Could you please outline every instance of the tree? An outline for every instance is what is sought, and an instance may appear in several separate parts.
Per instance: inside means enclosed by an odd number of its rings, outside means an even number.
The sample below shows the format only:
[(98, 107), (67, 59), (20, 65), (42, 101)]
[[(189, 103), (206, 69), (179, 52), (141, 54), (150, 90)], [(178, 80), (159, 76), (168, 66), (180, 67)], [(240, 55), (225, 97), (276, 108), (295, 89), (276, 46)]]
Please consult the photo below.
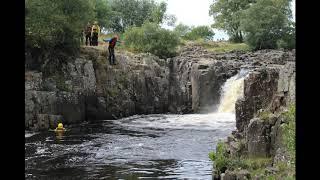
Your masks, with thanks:
[(286, 27), (285, 26), (283, 35), (280, 40), (277, 41), (277, 47), (279, 48), (290, 49), (294, 49), (296, 44), (296, 39), (295, 28), (295, 24), (294, 22), (290, 22), (289, 26)]
[(26, 11), (25, 22), (25, 44), (26, 52), (33, 60), (32, 64), (36, 64), (36, 68), (49, 58), (53, 59), (55, 57), (60, 56), (56, 59), (62, 60), (61, 56), (66, 56), (72, 54), (77, 53), (80, 45), (79, 41), (82, 35), (81, 33), (84, 24), (94, 17), (93, 6), (92, 1), (82, 0), (61, 0), (57, 1), (51, 0), (27, 0), (25, 5)]
[(120, 32), (124, 32), (128, 27), (133, 26), (141, 26), (146, 21), (152, 22), (158, 24), (162, 23), (164, 19), (167, 5), (166, 3), (161, 3), (159, 4), (152, 0), (109, 0), (112, 11), (110, 21), (110, 29), (114, 31)]
[(151, 15), (150, 16), (149, 21), (154, 23), (159, 24), (163, 23), (163, 21), (165, 17), (165, 13), (167, 9), (167, 4), (165, 2), (161, 2), (158, 6), (153, 6), (151, 11)]
[(199, 27), (195, 27), (191, 29), (191, 31), (185, 34), (184, 38), (190, 40), (195, 40), (201, 38), (211, 39), (214, 35), (214, 33), (210, 27), (206, 26), (197, 26)]
[(191, 28), (188, 26), (181, 23), (179, 24), (174, 28), (174, 32), (178, 34), (180, 37), (184, 37), (187, 33), (191, 31)]
[(110, 17), (115, 14), (112, 14), (110, 5), (109, 5), (107, 0), (94, 0), (94, 4), (95, 4), (94, 8), (95, 16), (95, 20), (97, 20), (101, 28), (108, 28), (110, 26), (111, 22)]
[(243, 12), (241, 24), (241, 29), (245, 32), (246, 40), (249, 45), (255, 49), (276, 48), (279, 46), (279, 41), (288, 42), (290, 41), (290, 36), (292, 39), (292, 27), (289, 18), (291, 13), (290, 8), (289, 0), (273, 0), (275, 1), (267, 0), (259, 0), (249, 8)]
[(234, 42), (243, 42), (243, 33), (240, 28), (241, 15), (242, 11), (250, 7), (250, 3), (251, 4), (256, 0), (214, 0), (214, 2), (210, 7), (209, 13), (212, 17), (213, 16), (215, 23), (211, 27), (225, 30), (230, 37), (230, 40)]
[(173, 56), (179, 43), (179, 39), (177, 35), (171, 31), (161, 28), (159, 24), (147, 22), (140, 27), (131, 27), (124, 33), (124, 37), (125, 45), (129, 49), (139, 52), (149, 52), (158, 56), (162, 58), (165, 58)]

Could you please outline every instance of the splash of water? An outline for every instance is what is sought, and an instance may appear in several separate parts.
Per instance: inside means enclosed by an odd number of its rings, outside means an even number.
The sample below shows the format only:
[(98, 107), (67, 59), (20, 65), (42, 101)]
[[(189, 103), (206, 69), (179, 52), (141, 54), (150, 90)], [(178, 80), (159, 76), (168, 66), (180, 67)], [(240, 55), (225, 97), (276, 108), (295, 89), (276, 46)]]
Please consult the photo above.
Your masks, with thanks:
[(221, 113), (234, 113), (235, 111), (235, 104), (237, 99), (243, 97), (244, 81), (245, 76), (249, 73), (248, 72), (247, 70), (241, 70), (238, 74), (228, 79), (222, 87), (222, 94), (219, 107), (218, 108), (218, 112)]

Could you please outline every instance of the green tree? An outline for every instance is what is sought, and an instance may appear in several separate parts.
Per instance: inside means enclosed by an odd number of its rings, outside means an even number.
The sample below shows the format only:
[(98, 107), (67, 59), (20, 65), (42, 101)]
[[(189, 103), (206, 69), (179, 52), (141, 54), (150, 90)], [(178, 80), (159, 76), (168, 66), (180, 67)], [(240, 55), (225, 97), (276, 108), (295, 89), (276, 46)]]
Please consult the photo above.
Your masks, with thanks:
[(180, 37), (184, 37), (187, 33), (191, 31), (191, 28), (188, 26), (181, 23), (179, 24), (174, 28), (174, 32), (176, 32)]
[(199, 26), (192, 28), (191, 31), (185, 34), (184, 38), (190, 40), (194, 40), (202, 38), (207, 39), (211, 39), (214, 35), (214, 33), (210, 27), (206, 26)]
[(290, 49), (294, 49), (296, 45), (296, 39), (295, 28), (295, 24), (294, 22), (290, 22), (288, 26), (286, 26), (283, 30), (283, 34), (280, 40), (277, 41), (277, 47), (279, 48)]
[(210, 7), (209, 13), (212, 17), (213, 16), (215, 23), (211, 26), (214, 28), (225, 30), (230, 37), (230, 40), (234, 42), (243, 42), (243, 33), (240, 28), (240, 24), (242, 11), (250, 7), (250, 4), (254, 2), (256, 0), (214, 0), (213, 4)]
[(163, 21), (165, 17), (165, 13), (167, 9), (167, 4), (165, 2), (161, 2), (158, 6), (153, 6), (151, 11), (151, 15), (150, 16), (149, 21), (154, 23), (159, 24), (163, 23)]
[(95, 16), (95, 20), (97, 20), (101, 28), (108, 28), (111, 24), (111, 16), (115, 14), (112, 14), (110, 5), (109, 5), (107, 0), (94, 0), (95, 7), (94, 8)]
[(242, 18), (241, 25), (241, 29), (245, 32), (246, 40), (249, 45), (255, 49), (265, 49), (267, 48), (272, 49), (276, 48), (280, 45), (287, 46), (282, 42), (290, 43), (292, 36), (294, 36), (293, 30), (289, 19), (291, 14), (290, 7), (290, 0), (273, 0), (275, 1), (267, 0), (259, 0), (248, 9), (244, 11)]
[[(37, 69), (41, 64), (50, 62), (47, 59), (53, 59), (56, 57), (57, 61), (60, 61), (68, 55), (77, 53), (80, 45), (80, 38), (82, 34), (83, 25), (88, 21), (94, 17), (93, 6), (92, 1), (82, 0), (61, 0), (57, 1), (51, 0), (27, 0), (25, 3), (25, 44), (26, 54), (32, 57), (30, 64), (34, 64)], [(42, 61), (46, 60), (46, 62)], [(53, 62), (58, 63), (60, 62)]]
[(162, 58), (165, 58), (173, 56), (179, 43), (179, 39), (177, 35), (171, 31), (161, 28), (159, 24), (147, 22), (140, 27), (132, 27), (127, 30), (124, 35), (125, 46), (129, 49), (139, 52), (149, 52), (158, 56)]
[(165, 15), (167, 3), (157, 3), (153, 0), (109, 0), (112, 11), (110, 21), (110, 27), (109, 27), (112, 31), (123, 32), (130, 26), (141, 26), (146, 21), (155, 22), (153, 23), (159, 24), (163, 22)]

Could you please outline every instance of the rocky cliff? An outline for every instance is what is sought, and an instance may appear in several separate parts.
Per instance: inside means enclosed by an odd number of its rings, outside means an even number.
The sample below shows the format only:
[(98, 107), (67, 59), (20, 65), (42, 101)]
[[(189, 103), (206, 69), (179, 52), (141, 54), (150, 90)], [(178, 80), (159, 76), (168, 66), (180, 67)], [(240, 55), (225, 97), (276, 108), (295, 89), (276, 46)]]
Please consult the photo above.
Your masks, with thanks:
[[(294, 177), (294, 158), (292, 154), (290, 156), (288, 145), (285, 138), (292, 138), (294, 141), (294, 130), (292, 135), (284, 134), (288, 132), (289, 126), (294, 129), (294, 115), (295, 111), (289, 111), (295, 106), (295, 56), (294, 51), (286, 53), (270, 51), (261, 56), (257, 56), (258, 61), (252, 63), (261, 65), (252, 69), (252, 72), (248, 75), (244, 81), (244, 95), (242, 99), (238, 99), (236, 103), (236, 124), (237, 130), (232, 133), (223, 144), (224, 148), (223, 156), (229, 163), (222, 165), (216, 164), (215, 179), (263, 179), (268, 177), (283, 178), (287, 176)], [(253, 162), (258, 164), (260, 158), (270, 160), (269, 163), (263, 166), (263, 171), (258, 173), (259, 168), (255, 167), (251, 167)], [(286, 163), (279, 168), (279, 162)], [(251, 164), (245, 164), (249, 159)], [(292, 170), (283, 170), (287, 168)]]
[[(106, 119), (115, 119), (136, 114), (169, 113), (185, 113), (214, 111), (219, 102), (220, 88), (226, 80), (237, 73), (241, 67), (250, 69), (270, 64), (284, 64), (286, 60), (292, 58), (292, 52), (286, 52), (280, 51), (244, 53), (237, 52), (225, 54), (216, 54), (208, 51), (198, 46), (185, 46), (177, 56), (169, 59), (161, 59), (150, 54), (134, 54), (122, 51), (116, 52), (117, 65), (111, 67), (106, 60), (107, 54), (106, 50), (90, 47), (83, 47), (79, 56), (73, 58), (62, 65), (58, 72), (51, 75), (45, 72), (26, 70), (25, 77), (25, 129), (40, 130), (56, 127), (57, 121), (61, 121), (67, 124)], [(243, 119), (240, 126), (244, 126), (252, 114), (243, 114)], [(250, 108), (238, 105), (238, 109)], [(256, 108), (250, 110), (255, 113)]]

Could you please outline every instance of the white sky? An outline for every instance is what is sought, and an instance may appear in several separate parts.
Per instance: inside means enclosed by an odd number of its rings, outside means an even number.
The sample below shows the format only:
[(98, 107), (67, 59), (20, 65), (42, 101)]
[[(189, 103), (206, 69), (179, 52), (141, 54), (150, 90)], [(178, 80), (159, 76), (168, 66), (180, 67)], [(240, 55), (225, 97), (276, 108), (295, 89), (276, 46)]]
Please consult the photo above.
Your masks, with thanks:
[[(167, 2), (167, 13), (175, 15), (177, 18), (177, 22), (176, 24), (182, 23), (190, 26), (209, 25), (213, 24), (213, 18), (209, 16), (209, 8), (213, 1), (214, 0), (157, 0), (155, 1), (160, 2), (162, 1)], [(226, 39), (229, 37), (222, 31), (215, 30), (216, 35), (215, 35), (214, 39), (218, 39), (222, 38)], [(294, 20), (295, 18), (295, 1), (293, 0), (292, 7), (293, 15)]]

